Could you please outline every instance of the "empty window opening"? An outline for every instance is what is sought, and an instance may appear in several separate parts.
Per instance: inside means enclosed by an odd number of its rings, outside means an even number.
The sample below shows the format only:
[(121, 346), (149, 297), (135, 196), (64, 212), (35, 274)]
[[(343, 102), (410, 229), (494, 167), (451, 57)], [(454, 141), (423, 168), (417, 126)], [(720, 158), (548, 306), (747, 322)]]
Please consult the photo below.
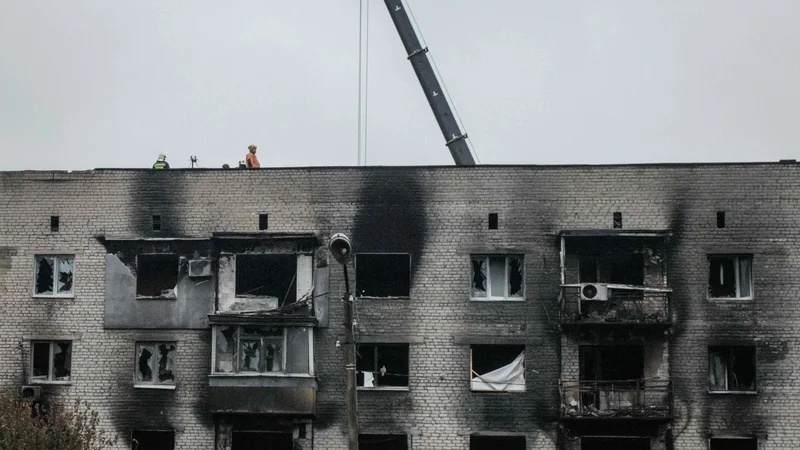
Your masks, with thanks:
[(392, 434), (359, 434), (358, 442), (359, 450), (408, 450), (408, 440), (406, 435)]
[(644, 379), (644, 346), (638, 345), (580, 345), (579, 350), (579, 372), (581, 381), (632, 381)]
[(214, 357), (215, 361), (214, 372), (219, 373), (279, 373), (284, 372), (285, 362), (285, 334), (283, 328), (252, 326), (242, 326), (238, 327), (215, 327), (215, 348)]
[(581, 450), (650, 450), (650, 439), (646, 438), (634, 437), (599, 438), (581, 437)]
[(161, 216), (159, 215), (153, 215), (152, 218), (152, 230), (155, 231), (161, 231)]
[(59, 230), (59, 220), (60, 222), (59, 216), (51, 216), (50, 219), (50, 231), (53, 232), (58, 232)]
[(526, 450), (526, 440), (524, 436), (496, 436), (470, 435), (470, 450), (497, 450), (501, 449), (506, 450)]
[(709, 348), (709, 379), (711, 391), (728, 391), (751, 392), (756, 391), (756, 370), (755, 347), (740, 346), (734, 347), (727, 347), (719, 346)]
[(136, 356), (136, 384), (165, 384), (170, 385), (175, 383), (174, 367), (175, 361), (176, 343), (172, 342), (161, 343), (153, 342), (143, 342), (137, 343)]
[(488, 226), (490, 230), (497, 230), (498, 228), (499, 221), (498, 214), (496, 213), (489, 213), (488, 218)]
[(294, 450), (293, 440), (291, 433), (262, 431), (245, 431), (233, 430), (232, 435), (231, 450), (249, 450), (258, 449), (281, 450)]
[(357, 346), (357, 386), (367, 388), (396, 387), (403, 387), (408, 386), (409, 370), (409, 344), (363, 344)]
[(35, 258), (36, 266), (34, 294), (38, 296), (71, 296), (73, 291), (74, 256), (60, 255), (37, 255)]
[(139, 254), (137, 258), (137, 297), (176, 298), (176, 286), (178, 281), (179, 261), (178, 255), (172, 254)]
[(259, 214), (259, 230), (263, 231), (268, 229), (268, 214)]
[(478, 391), (502, 392), (507, 391), (525, 391), (525, 366), (524, 345), (472, 345), (470, 349), (471, 373), (471, 390)]
[(33, 341), (31, 351), (31, 379), (37, 381), (69, 381), (71, 374), (71, 341)]
[(174, 431), (168, 431), (134, 430), (132, 433), (131, 444), (131, 450), (174, 450)]
[(471, 298), (476, 299), (521, 299), (525, 296), (523, 290), (524, 270), (524, 259), (522, 255), (473, 255), (471, 259), (472, 265), (472, 281)]
[(614, 212), (613, 215), (613, 228), (622, 228), (622, 213), (620, 212)]
[(297, 254), (236, 254), (236, 297), (269, 297), (277, 299), (279, 305), (295, 302), (297, 295), (296, 290)]
[(751, 298), (753, 290), (752, 283), (752, 255), (716, 255), (709, 257), (709, 297), (714, 298)]
[(757, 439), (752, 437), (733, 437), (731, 438), (712, 438), (710, 441), (710, 450), (758, 450)]
[(368, 297), (408, 297), (410, 293), (410, 254), (356, 254), (356, 289), (358, 295)]
[(725, 228), (725, 212), (723, 211), (718, 211), (716, 214), (716, 220), (717, 228)]

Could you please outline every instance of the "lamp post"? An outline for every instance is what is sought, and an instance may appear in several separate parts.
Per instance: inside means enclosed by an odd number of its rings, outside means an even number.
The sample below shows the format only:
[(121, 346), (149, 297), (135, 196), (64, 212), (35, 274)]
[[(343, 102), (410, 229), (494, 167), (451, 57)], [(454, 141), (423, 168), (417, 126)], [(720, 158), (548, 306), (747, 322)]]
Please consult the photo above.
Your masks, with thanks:
[(348, 237), (340, 232), (331, 237), (329, 249), (334, 259), (342, 265), (343, 269), (345, 285), (345, 294), (343, 298), (345, 309), (345, 318), (346, 338), (345, 347), (346, 369), (346, 386), (348, 421), (348, 450), (358, 450), (358, 429), (357, 406), (356, 373), (356, 351), (353, 326), (353, 303), (350, 290), (347, 264), (352, 257), (352, 245)]

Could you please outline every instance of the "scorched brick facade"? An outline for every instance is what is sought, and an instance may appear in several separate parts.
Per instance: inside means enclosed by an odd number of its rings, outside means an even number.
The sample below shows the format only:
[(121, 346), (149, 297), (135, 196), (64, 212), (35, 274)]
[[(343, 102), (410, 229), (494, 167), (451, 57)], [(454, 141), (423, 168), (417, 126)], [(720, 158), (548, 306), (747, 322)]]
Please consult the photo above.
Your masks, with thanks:
[[(0, 174), (0, 388), (32, 387), (38, 402), (84, 398), (100, 413), (102, 424), (120, 437), (118, 448), (189, 449), (242, 450), (252, 448), (347, 449), (342, 268), (329, 257), (326, 244), (334, 233), (346, 233), (357, 255), (349, 270), (354, 276), (356, 336), (360, 355), (358, 402), (362, 448), (465, 449), (800, 449), (796, 396), (800, 309), (796, 308), (800, 213), (800, 166), (793, 163), (753, 164), (312, 168), (241, 170), (97, 170), (81, 172), (6, 172)], [(489, 214), (497, 214), (497, 229), (489, 229)]]

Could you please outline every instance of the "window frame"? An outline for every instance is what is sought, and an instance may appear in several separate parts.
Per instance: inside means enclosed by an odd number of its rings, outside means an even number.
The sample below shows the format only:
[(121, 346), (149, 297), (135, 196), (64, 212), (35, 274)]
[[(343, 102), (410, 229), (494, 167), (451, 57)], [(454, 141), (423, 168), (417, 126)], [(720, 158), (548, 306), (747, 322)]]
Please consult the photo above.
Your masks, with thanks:
[[(212, 325), (212, 347), (211, 376), (271, 376), (275, 377), (290, 376), (313, 376), (313, 373), (302, 373), (286, 372), (287, 344), (288, 327), (284, 326), (274, 326), (264, 325), (264, 327), (273, 328), (278, 328), (282, 330), (281, 349), (281, 371), (269, 372), (265, 371), (247, 372), (240, 371), (240, 344), (241, 328), (249, 326), (253, 326), (257, 327), (263, 325), (255, 325), (225, 324), (225, 325)], [(216, 367), (217, 359), (217, 329), (235, 327), (237, 328), (234, 336), (235, 344), (233, 363), (234, 372), (225, 372), (217, 371)], [(277, 337), (261, 336), (260, 338), (262, 345), (265, 339), (278, 341)], [(313, 359), (313, 345), (310, 341), (309, 346), (309, 357)], [(310, 366), (309, 372), (313, 372), (312, 366)], [(308, 338), (313, 341), (313, 335)]]
[[(162, 341), (150, 340), (136, 340), (134, 347), (134, 360), (133, 372), (134, 388), (161, 389), (175, 389), (177, 385), (177, 366), (178, 342), (167, 340)], [(165, 382), (161, 382), (157, 381), (157, 367), (153, 371), (152, 381), (142, 381), (138, 380), (138, 367), (139, 349), (141, 345), (151, 345), (157, 349), (160, 344), (171, 345), (175, 347), (173, 358), (173, 380)], [(152, 361), (156, 361), (156, 353)]]
[[(707, 283), (706, 290), (707, 299), (715, 301), (746, 301), (754, 299), (754, 255), (746, 253), (735, 253), (731, 254), (723, 253), (712, 253), (707, 255), (708, 271), (708, 276), (709, 282), (711, 275), (711, 267), (710, 266), (712, 259), (734, 259), (734, 271), (736, 296), (730, 297), (717, 297), (711, 295), (710, 288), (710, 282)], [(749, 283), (750, 295), (745, 297), (741, 297), (740, 260), (744, 258), (750, 260), (750, 272)]]
[[(470, 300), (479, 302), (510, 301), (515, 302), (526, 301), (525, 255), (521, 253), (503, 253), (497, 254), (477, 253), (475, 254), (470, 254), (469, 267), (469, 292)], [(490, 261), (491, 257), (505, 257), (504, 296), (491, 296)], [(485, 297), (476, 297), (474, 294), (474, 287), (473, 283), (474, 275), (474, 268), (473, 261), (480, 258), (484, 258), (487, 270), (486, 275), (486, 286), (487, 288)], [(521, 262), (520, 267), (522, 268), (521, 279), (521, 296), (509, 296), (509, 258), (518, 257)]]
[[(30, 341), (29, 373), (28, 378), (29, 384), (72, 384), (73, 380), (72, 367), (72, 352), (74, 348), (74, 341), (69, 339), (57, 339), (53, 340), (43, 339), (35, 339)], [(54, 376), (55, 367), (54, 364), (54, 345), (58, 342), (69, 342), (70, 356), (70, 373), (67, 379), (56, 380)], [(48, 344), (48, 374), (46, 379), (39, 377), (34, 377), (34, 344), (40, 344), (42, 343)]]
[[(32, 298), (54, 299), (71, 299), (75, 297), (76, 265), (75, 253), (36, 253), (34, 256), (33, 279)], [(54, 258), (53, 271), (53, 294), (36, 293), (38, 272), (38, 262), (39, 258)], [(57, 289), (59, 270), (58, 272), (59, 259), (72, 259), (72, 285), (69, 293), (58, 293), (58, 287)]]
[[(379, 370), (378, 365), (379, 356), (378, 355), (378, 348), (384, 346), (393, 346), (397, 347), (401, 346), (405, 347), (406, 353), (406, 364), (408, 367), (408, 373), (405, 374), (406, 380), (406, 384), (403, 386), (377, 385), (373, 387), (358, 385), (358, 377), (357, 380), (357, 390), (374, 391), (382, 390), (389, 391), (408, 391), (410, 383), (411, 362), (410, 355), (410, 344), (402, 342), (368, 342), (364, 343), (358, 343), (356, 347), (363, 346), (370, 346), (374, 348), (373, 361), (374, 365), (373, 367)], [(356, 360), (356, 366), (358, 366), (358, 354)]]
[[(354, 283), (355, 287), (354, 296), (359, 298), (374, 299), (410, 299), (412, 290), (412, 257), (411, 253), (405, 252), (359, 252), (354, 254), (353, 262), (354, 276)], [(408, 295), (391, 296), (363, 295), (358, 290), (359, 285), (358, 282), (358, 259), (359, 255), (399, 255), (406, 256), (408, 264)]]
[[(713, 394), (756, 395), (758, 392), (758, 373), (757, 350), (756, 345), (710, 345), (708, 348), (708, 371), (709, 381), (708, 392)], [(728, 375), (731, 358), (730, 357), (731, 352), (736, 350), (747, 349), (753, 352), (753, 390), (733, 390), (728, 387)], [(725, 374), (725, 390), (714, 389), (711, 382), (712, 366), (712, 353), (717, 352), (724, 349), (726, 352), (726, 358), (724, 362)]]

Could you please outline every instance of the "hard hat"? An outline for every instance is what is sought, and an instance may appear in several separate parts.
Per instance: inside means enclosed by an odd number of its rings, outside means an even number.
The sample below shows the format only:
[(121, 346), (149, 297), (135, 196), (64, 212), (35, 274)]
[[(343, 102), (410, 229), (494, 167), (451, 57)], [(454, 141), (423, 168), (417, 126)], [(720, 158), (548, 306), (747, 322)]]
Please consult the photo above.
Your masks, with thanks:
[(159, 160), (164, 160), (166, 159), (166, 155), (164, 154), (159, 154), (158, 159)]
[(251, 150), (255, 149), (258, 147), (254, 144), (252, 144), (248, 146), (248, 149)]

